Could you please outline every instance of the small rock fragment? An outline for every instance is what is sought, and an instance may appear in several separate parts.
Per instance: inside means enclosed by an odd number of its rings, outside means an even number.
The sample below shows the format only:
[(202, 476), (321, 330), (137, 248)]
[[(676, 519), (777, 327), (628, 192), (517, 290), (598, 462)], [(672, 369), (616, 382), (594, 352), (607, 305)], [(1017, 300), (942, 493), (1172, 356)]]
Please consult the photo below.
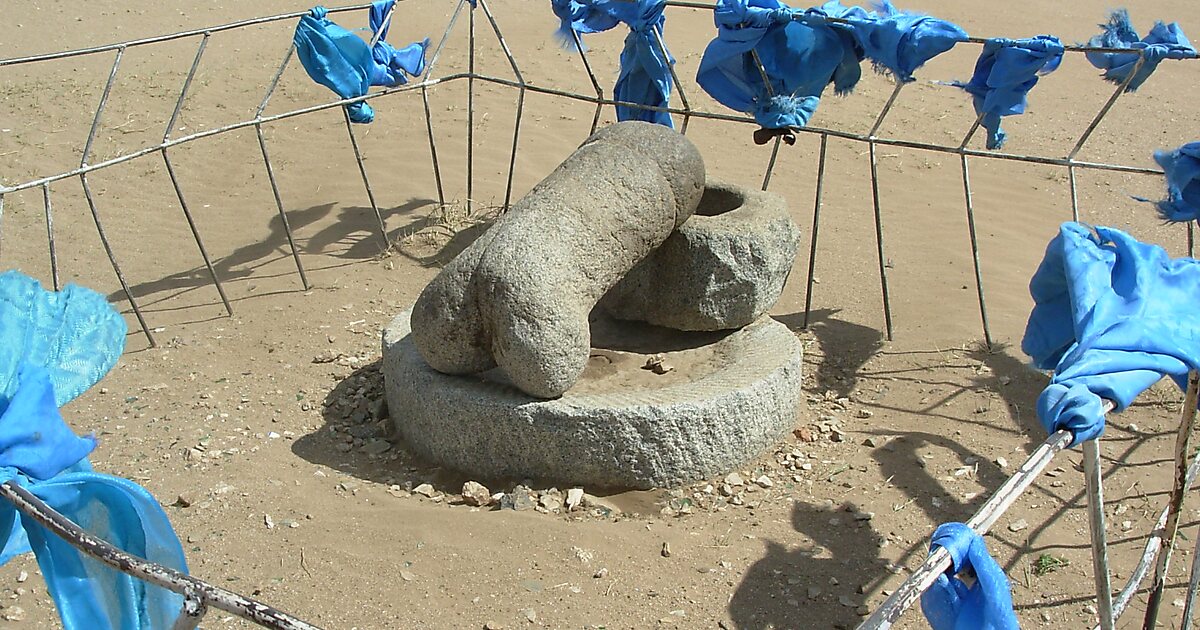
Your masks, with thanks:
[(774, 483), (767, 475), (763, 475), (755, 479), (755, 483), (760, 487), (765, 489), (773, 487)]
[(1010, 532), (1019, 532), (1023, 530), (1028, 528), (1028, 522), (1024, 519), (1019, 519), (1018, 521), (1012, 522), (1007, 526)]
[(272, 529), (276, 526), (272, 518), (269, 514), (265, 514), (263, 519), (265, 525), (268, 529)]
[(662, 557), (666, 558), (671, 556), (671, 551), (670, 546), (668, 542), (663, 542), (662, 544), (661, 553)]
[(492, 501), (492, 496), (488, 488), (477, 482), (473, 481), (468, 481), (463, 485), (461, 493), (464, 503), (470, 506), (481, 507), (490, 505)]
[(593, 574), (593, 578), (598, 579), (603, 579), (608, 575), (609, 571), (607, 568), (601, 568)]
[(584, 496), (584, 492), (582, 488), (572, 488), (567, 490), (566, 499), (566, 506), (568, 511), (574, 511), (581, 505)]
[(428, 498), (432, 498), (436, 493), (436, 491), (432, 485), (428, 483), (422, 483), (413, 489), (413, 493), (419, 494)]
[(189, 493), (180, 493), (173, 505), (177, 507), (186, 508), (191, 507), (195, 502), (194, 497)]
[(744, 485), (744, 481), (742, 477), (736, 472), (730, 472), (724, 479), (724, 483), (730, 486), (740, 486)]

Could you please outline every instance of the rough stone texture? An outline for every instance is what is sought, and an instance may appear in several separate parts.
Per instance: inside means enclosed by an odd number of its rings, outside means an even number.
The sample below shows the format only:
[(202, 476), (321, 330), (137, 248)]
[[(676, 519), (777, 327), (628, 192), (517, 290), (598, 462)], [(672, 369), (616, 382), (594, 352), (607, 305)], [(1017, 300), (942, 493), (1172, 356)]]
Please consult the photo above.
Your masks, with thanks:
[(498, 370), (470, 376), (447, 375), (431, 369), (421, 357), (410, 334), (410, 312), (404, 312), (383, 333), (383, 370), (387, 398), (396, 428), (414, 453), (473, 476), (507, 478), (534, 478), (591, 488), (640, 488), (667, 487), (720, 475), (756, 457), (794, 426), (801, 389), (801, 344), (785, 326), (766, 317), (711, 344), (714, 366), (692, 379), (656, 388), (623, 388), (608, 392), (575, 393), (576, 389), (555, 400), (534, 399), (508, 384)]
[(692, 214), (704, 190), (704, 163), (696, 147), (674, 130), (644, 122), (621, 122), (598, 131), (439, 274), (424, 290), (413, 309), (414, 344), (431, 367), (448, 374), (469, 374), (500, 366), (522, 391), (544, 399), (558, 396), (575, 383), (587, 363), (590, 341), (587, 317), (599, 299)]
[(718, 330), (742, 327), (754, 321), (769, 310), (780, 297), (800, 244), (800, 229), (790, 218), (784, 198), (777, 194), (710, 182), (695, 213), (650, 256), (634, 268), (601, 300), (600, 305), (613, 316), (622, 319), (643, 321), (680, 330)]

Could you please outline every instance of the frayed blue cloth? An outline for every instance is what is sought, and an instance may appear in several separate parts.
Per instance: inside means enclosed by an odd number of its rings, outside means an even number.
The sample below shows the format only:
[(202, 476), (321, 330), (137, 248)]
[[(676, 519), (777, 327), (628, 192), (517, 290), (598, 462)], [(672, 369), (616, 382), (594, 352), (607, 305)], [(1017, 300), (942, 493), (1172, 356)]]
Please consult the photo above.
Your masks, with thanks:
[[(153, 497), (133, 482), (92, 472), (86, 457), (96, 446), (95, 438), (75, 436), (57, 410), (99, 380), (114, 364), (123, 349), (126, 327), (122, 318), (99, 294), (73, 285), (58, 294), (42, 290), (35, 280), (14, 271), (0, 274), (0, 424), (0, 482), (14, 481), (86, 530), (129, 553), (186, 573), (184, 553), (165, 513)], [(87, 557), (6, 502), (0, 500), (0, 563), (33, 550), (66, 630), (116, 629), (121, 630), (152, 630), (171, 626), (183, 603), (183, 597), (120, 573)]]
[(914, 80), (913, 73), (934, 57), (950, 50), (958, 43), (967, 40), (968, 34), (955, 24), (932, 17), (898, 10), (889, 1), (884, 0), (874, 12), (863, 17), (861, 11), (848, 10), (841, 16), (850, 21), (856, 40), (877, 70), (891, 74), (900, 82), (910, 82)]
[[(620, 56), (620, 71), (614, 90), (614, 100), (654, 107), (668, 107), (672, 89), (671, 66), (676, 62), (664, 46), (659, 45), (658, 39), (663, 34), (665, 0), (551, 0), (552, 9), (561, 22), (556, 34), (561, 43), (570, 50), (575, 48), (575, 39), (571, 33), (588, 34), (606, 31), (622, 23), (630, 28)], [(668, 112), (618, 105), (617, 110), (618, 121), (637, 120), (660, 124), (673, 128), (673, 120)]]
[[(395, 0), (379, 0), (371, 6), (369, 20), (372, 33), (377, 33), (382, 26), (383, 33), (373, 48), (356, 34), (327, 19), (328, 9), (319, 6), (312, 9), (309, 14), (301, 17), (293, 37), (298, 58), (309, 76), (316, 82), (329, 88), (342, 98), (353, 98), (366, 95), (371, 85), (389, 87), (406, 83), (409, 76), (418, 76), (424, 72), (425, 51), (429, 43), (428, 38), (398, 50), (383, 40), (389, 27), (382, 23)], [(374, 119), (374, 111), (365, 100), (345, 106), (351, 120), (356, 123), (371, 123)]]
[[(1145, 38), (1140, 38), (1133, 27), (1127, 10), (1121, 9), (1111, 12), (1108, 23), (1099, 25), (1104, 30), (1088, 42), (1088, 46), (1110, 48), (1128, 48), (1136, 53), (1107, 53), (1087, 52), (1086, 57), (1093, 66), (1104, 71), (1104, 78), (1119, 85), (1129, 80), (1125, 91), (1130, 92), (1137, 90), (1151, 75), (1163, 59), (1184, 59), (1196, 57), (1197, 53), (1177, 23), (1166, 24), (1160, 21), (1155, 24)], [(1144, 61), (1134, 76), (1129, 78), (1140, 56)]]
[[(952, 559), (952, 568), (950, 572), (939, 575), (933, 585), (921, 597), (922, 611), (933, 630), (1019, 630), (1012, 603), (1010, 586), (1004, 571), (989, 554), (981, 536), (962, 523), (944, 523), (935, 530), (931, 544), (931, 552), (938, 547), (946, 548)], [(968, 569), (975, 575), (975, 583), (969, 587), (957, 575)]]
[(1102, 435), (1105, 426), (1101, 399), (1111, 400), (1122, 412), (1139, 394), (1165, 376), (1170, 376), (1183, 388), (1189, 369), (1200, 369), (1200, 316), (1194, 307), (1200, 299), (1200, 261), (1188, 258), (1172, 260), (1162, 248), (1140, 242), (1119, 230), (1097, 226), (1094, 233), (1079, 223), (1066, 223), (1048, 246), (1044, 259), (1029, 284), (1034, 303), (1021, 347), (1038, 368), (1056, 371), (1038, 400), (1038, 416), (1049, 434), (1062, 428), (1074, 433), (1073, 445)]
[(983, 116), (982, 125), (988, 132), (987, 149), (1002, 148), (1007, 136), (1001, 128), (1001, 117), (1024, 114), (1027, 94), (1037, 84), (1039, 77), (1053, 72), (1061, 62), (1064, 48), (1057, 37), (1041, 35), (1031, 39), (1013, 40), (1000, 38), (989, 40), (984, 46), (970, 81), (952, 83), (972, 95), (976, 113)]
[[(718, 102), (739, 112), (750, 113), (761, 126), (769, 129), (800, 128), (806, 125), (815, 111), (824, 89), (832, 83), (837, 94), (849, 93), (861, 77), (862, 50), (856, 45), (852, 30), (844, 25), (834, 25), (824, 19), (828, 16), (839, 17), (850, 11), (835, 1), (800, 14), (777, 0), (718, 0), (714, 14), (718, 36), (706, 47), (697, 76), (697, 83)], [(761, 71), (751, 51), (756, 52), (762, 63)]]
[(1164, 169), (1167, 186), (1167, 198), (1156, 203), (1160, 216), (1167, 222), (1185, 222), (1200, 219), (1200, 142), (1192, 142), (1169, 152), (1160, 150), (1154, 154), (1155, 161)]

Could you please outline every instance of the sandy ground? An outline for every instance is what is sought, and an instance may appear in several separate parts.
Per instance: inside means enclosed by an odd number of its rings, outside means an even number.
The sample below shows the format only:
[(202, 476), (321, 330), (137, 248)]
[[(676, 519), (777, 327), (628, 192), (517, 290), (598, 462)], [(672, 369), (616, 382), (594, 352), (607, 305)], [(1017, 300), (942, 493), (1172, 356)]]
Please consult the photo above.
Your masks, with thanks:
[[(161, 345), (149, 347), (107, 262), (77, 177), (50, 185), (62, 279), (102, 290), (129, 316), (128, 353), (103, 383), (64, 410), (69, 423), (103, 438), (92, 460), (98, 469), (141, 482), (166, 504), (195, 574), (330, 628), (639, 628), (652, 627), (851, 628), (920, 562), (937, 523), (965, 520), (1044, 437), (1033, 406), (1046, 377), (1029, 370), (1018, 346), (1030, 305), (1026, 284), (1057, 224), (1071, 217), (1067, 173), (1059, 168), (978, 159), (971, 162), (984, 275), (997, 348), (982, 347), (958, 161), (953, 155), (880, 147), (878, 166), (897, 339), (883, 340), (866, 146), (831, 139), (812, 324), (802, 331), (806, 256), (801, 256), (773, 315), (801, 335), (806, 348), (805, 395), (795, 424), (811, 442), (792, 436), (739, 473), (747, 480), (770, 475), (774, 487), (742, 490), (734, 506), (703, 492), (704, 483), (675, 492), (626, 493), (606, 497), (616, 510), (573, 514), (478, 510), (454, 503), (465, 477), (411, 460), (400, 444), (378, 456), (365, 453), (340, 432), (371, 411), (378, 394), (379, 333), (476, 229), (446, 242), (446, 228), (464, 227), (467, 83), (459, 80), (429, 91), (448, 208), (439, 210), (419, 92), (376, 99), (377, 122), (356, 130), (389, 238), (401, 244), (385, 252), (337, 108), (264, 126), (282, 200), (312, 289), (302, 289), (251, 127), (179, 146), (170, 153), (185, 196), (235, 310), (228, 318), (209, 279), (158, 153), (97, 172), (88, 179), (113, 250)], [(1088, 628), (1092, 585), (1078, 451), (1063, 454), (999, 524), (987, 542), (1008, 573), (1024, 626)], [(9, 185), (75, 168), (115, 54), (111, 53), (0, 68), (0, 178)], [(285, 0), (227, 4), (104, 0), (69, 4), (8, 0), (0, 40), (0, 58), (84, 47), (307, 8)], [(1171, 449), (1181, 395), (1160, 386), (1110, 423), (1103, 446), (1116, 583), (1126, 578), (1169, 486)], [(292, 20), (212, 34), (174, 137), (249, 119), (289, 45)], [(127, 49), (95, 143), (92, 163), (159, 143), (198, 43), (194, 38)], [(1152, 151), (1195, 139), (1196, 64), (1167, 62), (1141, 91), (1120, 101), (1080, 157), (1150, 166)], [(1012, 152), (1063, 156), (1112, 90), (1077, 54), (1034, 90), (1030, 114), (1006, 122)], [(968, 77), (979, 48), (964, 45), (929, 64), (902, 94), (880, 135), (956, 145), (974, 118), (965, 95), (933, 81)], [(1106, 1), (973, 3), (926, 0), (905, 6), (956, 21), (974, 35), (1028, 36), (1049, 31), (1069, 42), (1085, 40), (1105, 15)], [(527, 82), (591, 94), (578, 58), (554, 43), (555, 20), (543, 2), (494, 0), (491, 7)], [(532, 93), (526, 98), (513, 191), (519, 197), (586, 137), (594, 113), (590, 105)], [(1162, 195), (1159, 178), (1080, 170), (1078, 180), (1083, 220), (1121, 228), (1182, 254), (1185, 234), (1159, 225), (1151, 209), (1129, 197)], [(516, 101), (509, 88), (477, 84), (473, 198), (477, 211), (504, 203)], [(712, 178), (759, 186), (771, 148), (752, 145), (749, 126), (695, 119), (687, 132), (703, 152)], [(0, 260), (50, 283), (41, 190), (6, 197)], [(0, 567), (4, 628), (51, 628), (59, 623), (31, 558)], [(770, 189), (786, 196), (796, 220), (810, 235), (818, 138), (807, 134), (781, 152)], [(723, 111), (693, 84), (701, 52), (714, 31), (707, 11), (671, 8), (666, 32), (693, 107)], [(892, 87), (886, 78), (868, 73), (852, 97), (826, 99), (812, 124), (865, 133)], [(447, 0), (407, 0), (393, 25), (392, 41), (439, 37), (455, 4)], [(279, 113), (329, 100), (293, 61), (265, 111)], [(1139, 1), (1133, 16), (1140, 29), (1163, 17), (1200, 29), (1200, 12), (1184, 0)], [(1164, 627), (1177, 627), (1196, 514), (1187, 510), (1188, 538), (1173, 566)], [(612, 88), (623, 32), (589, 38), (592, 62), (606, 92)], [(486, 20), (476, 22), (479, 71), (506, 79), (513, 75)], [(465, 18), (451, 36), (434, 73), (444, 76), (467, 68)], [(205, 627), (240, 625), (215, 612)], [(428, 481), (438, 500), (408, 493)], [(343, 24), (366, 24), (359, 12), (339, 17)], [(1122, 625), (1134, 628), (1144, 595)], [(479, 479), (504, 492), (512, 482)], [(915, 610), (902, 626), (924, 625)]]

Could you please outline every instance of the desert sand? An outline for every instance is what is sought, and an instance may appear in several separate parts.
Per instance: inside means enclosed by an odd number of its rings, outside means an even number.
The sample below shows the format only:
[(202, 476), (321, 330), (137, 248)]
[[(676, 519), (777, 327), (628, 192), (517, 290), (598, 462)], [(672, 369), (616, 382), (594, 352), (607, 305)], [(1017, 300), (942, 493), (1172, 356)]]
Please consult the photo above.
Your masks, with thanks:
[[(880, 146), (879, 177), (896, 339), (884, 340), (866, 144), (831, 138), (810, 327), (802, 329), (819, 136), (807, 134), (781, 152), (769, 189), (784, 195), (807, 240), (773, 316), (795, 330), (806, 346), (805, 396), (792, 435), (739, 473), (748, 482), (767, 474), (773, 487), (742, 490), (742, 505), (718, 508), (701, 483), (681, 491), (611, 494), (612, 514), (481, 510), (455, 504), (465, 476), (411, 459), (400, 442), (379, 456), (344, 443), (340, 431), (379, 397), (379, 334), (505, 199), (516, 91), (482, 81), (475, 86), (473, 216), (466, 216), (467, 81), (455, 81), (429, 90), (447, 207), (439, 207), (419, 91), (375, 99), (376, 122), (355, 129), (391, 246), (384, 247), (337, 107), (263, 125), (282, 199), (311, 288), (304, 291), (277, 213), (253, 126), (187, 143), (169, 151), (182, 189), (235, 311), (228, 317), (204, 267), (158, 152), (88, 175), (106, 234), (159, 345), (150, 348), (108, 263), (77, 177), (50, 184), (61, 279), (101, 290), (128, 316), (127, 353), (106, 380), (63, 410), (72, 427), (100, 435), (95, 468), (142, 483), (167, 507), (196, 575), (330, 628), (622, 628), (852, 628), (921, 562), (937, 524), (967, 519), (1044, 437), (1034, 406), (1047, 377), (1030, 369), (1018, 346), (1031, 303), (1026, 285), (1057, 225), (1072, 216), (1067, 171), (1060, 167), (972, 158), (971, 173), (994, 348), (982, 342), (957, 155)], [(1065, 452), (999, 523), (986, 542), (1011, 578), (1015, 606), (1025, 627), (1090, 628), (1093, 591), (1079, 451)], [(115, 52), (0, 68), (0, 180), (9, 186), (76, 168)], [(0, 59), (106, 44), (309, 8), (290, 0), (232, 3), (92, 0), (83, 4), (8, 0), (0, 38)], [(1115, 584), (1127, 578), (1170, 486), (1173, 437), (1182, 395), (1162, 383), (1109, 423), (1103, 443)], [(173, 137), (251, 119), (291, 41), (294, 19), (212, 34)], [(1139, 92), (1120, 98), (1079, 159), (1152, 167), (1152, 152), (1197, 139), (1200, 62), (1166, 62)], [(91, 164), (159, 144), (200, 39), (192, 38), (126, 50), (94, 146)], [(1079, 54), (1072, 54), (1032, 92), (1029, 114), (1005, 121), (1013, 153), (1063, 157), (1113, 90)], [(963, 44), (921, 69), (879, 131), (879, 136), (956, 145), (975, 117), (963, 91), (933, 82), (969, 78), (979, 46)], [(1111, 6), (1101, 1), (988, 3), (918, 0), (902, 6), (957, 22), (973, 35), (1022, 37), (1051, 32), (1069, 43), (1086, 41)], [(557, 47), (554, 17), (545, 1), (494, 0), (489, 4), (527, 82), (592, 95), (577, 55)], [(1150, 206), (1130, 199), (1163, 195), (1160, 177), (1079, 170), (1081, 220), (1120, 228), (1183, 255), (1184, 229), (1161, 225)], [(524, 107), (513, 196), (526, 192), (587, 136), (595, 108), (590, 104), (529, 92)], [(772, 148), (752, 144), (752, 125), (692, 119), (687, 134), (702, 149), (711, 178), (759, 186)], [(51, 284), (41, 189), (5, 196), (0, 261)], [(58, 628), (54, 609), (31, 556), (0, 567), (0, 614), (5, 628)], [(693, 82), (702, 50), (715, 33), (708, 10), (670, 8), (665, 33), (693, 108), (728, 114)], [(868, 71), (852, 96), (825, 98), (812, 125), (865, 134), (892, 89), (891, 80)], [(440, 36), (456, 3), (450, 0), (401, 1), (389, 39), (398, 43)], [(292, 60), (265, 112), (269, 115), (331, 101)], [(1200, 38), (1200, 9), (1185, 0), (1152, 0), (1131, 7), (1138, 28), (1172, 18)], [(1165, 627), (1177, 627), (1197, 514), (1189, 508), (1166, 599)], [(621, 28), (586, 40), (601, 87), (610, 95), (625, 30)], [(513, 73), (482, 14), (476, 22), (478, 71), (510, 79)], [(466, 18), (456, 26), (434, 72), (443, 77), (468, 68)], [(204, 627), (244, 627), (219, 612)], [(516, 480), (481, 480), (494, 492), (511, 490)], [(347, 26), (366, 25), (362, 11), (337, 16)], [(430, 482), (438, 501), (408, 492)], [(1142, 595), (1121, 627), (1141, 619)], [(925, 627), (915, 609), (901, 626)], [(780, 466), (794, 450), (803, 466)]]

